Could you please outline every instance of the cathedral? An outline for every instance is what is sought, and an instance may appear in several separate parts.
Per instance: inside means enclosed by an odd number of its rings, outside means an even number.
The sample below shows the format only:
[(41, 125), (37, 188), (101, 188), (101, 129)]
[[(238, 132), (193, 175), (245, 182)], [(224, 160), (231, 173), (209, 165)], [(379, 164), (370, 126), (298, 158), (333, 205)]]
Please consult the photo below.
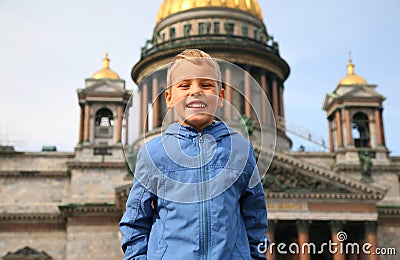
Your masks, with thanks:
[[(318, 260), (397, 259), (395, 253), (400, 254), (400, 157), (392, 157), (385, 142), (384, 119), (382, 115), (385, 97), (379, 92), (379, 88), (356, 73), (352, 58), (348, 60), (346, 73), (325, 97), (321, 97), (328, 125), (329, 151), (323, 152), (294, 151), (286, 130), (284, 95), (287, 90), (284, 84), (290, 73), (289, 65), (280, 55), (278, 43), (270, 36), (263, 21), (263, 14), (257, 0), (164, 0), (158, 12), (152, 36), (140, 50), (140, 60), (132, 67), (131, 78), (138, 86), (138, 102), (131, 102), (132, 91), (125, 88), (125, 81), (112, 69), (106, 52), (101, 69), (85, 80), (82, 88), (77, 90), (78, 104), (80, 108), (78, 141), (73, 152), (58, 152), (55, 147), (43, 147), (41, 152), (16, 151), (13, 146), (0, 146), (0, 259), (8, 260), (35, 259), (73, 260), (92, 259), (123, 259), (118, 223), (125, 210), (125, 205), (133, 180), (134, 169), (127, 161), (133, 161), (138, 150), (148, 138), (156, 137), (162, 132), (164, 124), (175, 120), (176, 116), (168, 112), (162, 92), (166, 87), (166, 67), (175, 55), (187, 48), (197, 48), (205, 51), (215, 58), (233, 65), (220, 64), (225, 92), (225, 102), (231, 104), (218, 112), (221, 119), (234, 125), (241, 119), (246, 119), (245, 128), (256, 152), (259, 168), (267, 170), (262, 180), (267, 202), (269, 227), (267, 233), (271, 241), (270, 249), (265, 252), (269, 260), (291, 259)], [(271, 131), (276, 138), (274, 150), (266, 149), (263, 136), (271, 137)], [(140, 134), (134, 141), (128, 138), (134, 129)]]

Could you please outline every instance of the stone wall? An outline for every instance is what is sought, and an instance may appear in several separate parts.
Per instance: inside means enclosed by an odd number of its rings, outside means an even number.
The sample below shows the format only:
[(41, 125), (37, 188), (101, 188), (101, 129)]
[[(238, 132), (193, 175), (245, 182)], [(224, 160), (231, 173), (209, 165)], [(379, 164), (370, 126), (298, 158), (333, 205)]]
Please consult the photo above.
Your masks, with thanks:
[(99, 226), (95, 225), (74, 225), (67, 228), (67, 240), (68, 242), (66, 250), (66, 260), (90, 260), (94, 259), (99, 260), (123, 259), (123, 255), (121, 247), (121, 240), (117, 222), (115, 225), (103, 225)]
[(39, 232), (0, 232), (0, 258), (4, 257), (8, 252), (14, 253), (18, 250), (27, 246), (39, 252), (45, 251), (49, 255), (55, 260), (64, 260), (65, 258), (66, 236), (65, 232), (59, 231), (42, 232), (38, 231)]
[(378, 247), (382, 250), (387, 250), (390, 248), (395, 248), (396, 252), (396, 255), (382, 255), (381, 254), (380, 259), (391, 260), (397, 260), (399, 259), (400, 251), (400, 226), (379, 226), (378, 229)]
[(128, 173), (126, 168), (111, 169), (97, 168), (91, 169), (74, 169), (71, 173), (71, 185), (68, 202), (71, 203), (82, 203), (86, 202), (95, 203), (115, 201), (115, 189), (120, 186), (133, 182), (130, 180), (125, 180)]
[(63, 203), (63, 200), (67, 197), (69, 185), (69, 179), (60, 177), (0, 177), (0, 213), (26, 213), (30, 212), (35, 213), (53, 213), (58, 212), (58, 206)]

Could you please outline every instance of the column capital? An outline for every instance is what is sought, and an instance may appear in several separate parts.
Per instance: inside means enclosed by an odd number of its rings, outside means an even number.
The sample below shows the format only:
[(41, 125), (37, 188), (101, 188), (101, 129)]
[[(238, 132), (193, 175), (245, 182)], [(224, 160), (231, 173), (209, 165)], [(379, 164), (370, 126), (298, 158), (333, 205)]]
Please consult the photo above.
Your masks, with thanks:
[(342, 231), (343, 227), (343, 226), (345, 223), (345, 221), (331, 221), (330, 223), (331, 231), (335, 233), (340, 232), (338, 231)]
[(366, 221), (365, 223), (364, 221), (365, 229), (366, 233), (375, 233), (377, 232), (377, 228), (378, 224), (376, 221)]
[(340, 112), (344, 109), (340, 107), (336, 107), (333, 112), (334, 113), (339, 112), (337, 113), (342, 113)]
[(308, 232), (309, 230), (309, 228), (312, 222), (311, 220), (297, 220), (296, 223), (297, 228), (298, 232)]
[(269, 220), (268, 223), (268, 227), (267, 232), (273, 232), (275, 229), (278, 223), (278, 220)]

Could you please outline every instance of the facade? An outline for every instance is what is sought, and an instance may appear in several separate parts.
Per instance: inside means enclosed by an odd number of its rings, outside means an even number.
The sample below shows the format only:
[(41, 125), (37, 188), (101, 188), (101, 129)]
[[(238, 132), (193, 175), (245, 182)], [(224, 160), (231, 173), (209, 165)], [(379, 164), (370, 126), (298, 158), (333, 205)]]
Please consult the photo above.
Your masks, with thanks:
[[(139, 138), (128, 144), (128, 117), (122, 117), (125, 109), (129, 110), (131, 92), (125, 89), (125, 81), (110, 69), (107, 54), (102, 68), (85, 81), (85, 88), (78, 90), (79, 105), (81, 109), (79, 139), (74, 152), (68, 153), (57, 152), (48, 147), (37, 153), (19, 152), (10, 147), (0, 147), (0, 259), (24, 259), (28, 256), (38, 259), (122, 259), (118, 222), (125, 209), (125, 204), (132, 182), (132, 176), (125, 162), (122, 145), (127, 143), (132, 157), (143, 142), (143, 138), (159, 135), (163, 123), (175, 120), (173, 115), (168, 115), (161, 93), (167, 87), (165, 66), (177, 53), (187, 48), (201, 48), (213, 57), (233, 63), (243, 70), (243, 74), (234, 73), (229, 67), (221, 66), (224, 81), (233, 84), (224, 84), (226, 101), (237, 108), (239, 114), (255, 122), (254, 133), (251, 137), (260, 165), (269, 163), (267, 157), (272, 155), (272, 161), (263, 181), (267, 201), (269, 224), (268, 234), (272, 242), (273, 253), (268, 253), (268, 259), (397, 259), (395, 255), (383, 256), (363, 253), (361, 247), (369, 242), (371, 252), (377, 248), (396, 249), (400, 255), (400, 157), (391, 157), (385, 142), (382, 112), (384, 99), (377, 87), (356, 74), (350, 58), (347, 73), (326, 97), (323, 108), (328, 114), (330, 152), (295, 152), (290, 150), (291, 141), (286, 134), (283, 96), (285, 91), (284, 83), (290, 72), (288, 64), (280, 57), (278, 43), (270, 37), (263, 22), (262, 12), (256, 0), (214, 0), (210, 1), (164, 0), (157, 15), (153, 36), (141, 50), (141, 60), (132, 68), (132, 78), (139, 86), (139, 106), (132, 108), (139, 110)], [(263, 128), (272, 127), (276, 121), (277, 146), (276, 152), (268, 155), (262, 149), (260, 136)], [(342, 253), (320, 250), (327, 241), (340, 244), (348, 250)], [(291, 254), (288, 247), (278, 251), (279, 243), (293, 245), (292, 250), (307, 248), (315, 253), (302, 252)], [(223, 120), (236, 120), (237, 114), (226, 108), (220, 115)], [(257, 98), (264, 93), (271, 105), (264, 103)], [(261, 88), (255, 89), (251, 80), (255, 80)], [(358, 247), (361, 252), (354, 251)]]
[(85, 80), (85, 87), (77, 91), (81, 111), (80, 116), (79, 141), (73, 153), (56, 152), (53, 147), (43, 147), (43, 152), (19, 152), (10, 147), (1, 147), (0, 156), (0, 255), (2, 259), (122, 259), (118, 223), (122, 212), (117, 209), (115, 202), (115, 188), (133, 181), (127, 177), (128, 172), (126, 166), (122, 146), (127, 140), (122, 140), (122, 131), (128, 131), (126, 122), (123, 118), (123, 112), (127, 106), (131, 91), (125, 89), (125, 81), (109, 68), (109, 61), (107, 54), (103, 60), (103, 68)]

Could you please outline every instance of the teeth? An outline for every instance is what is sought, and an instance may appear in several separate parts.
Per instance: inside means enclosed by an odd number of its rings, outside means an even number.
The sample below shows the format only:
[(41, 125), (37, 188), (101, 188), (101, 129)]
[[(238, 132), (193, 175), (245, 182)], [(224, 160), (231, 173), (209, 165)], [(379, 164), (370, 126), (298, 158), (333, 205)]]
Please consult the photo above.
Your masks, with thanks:
[(203, 108), (207, 107), (203, 104), (199, 103), (196, 103), (188, 105), (189, 108)]

